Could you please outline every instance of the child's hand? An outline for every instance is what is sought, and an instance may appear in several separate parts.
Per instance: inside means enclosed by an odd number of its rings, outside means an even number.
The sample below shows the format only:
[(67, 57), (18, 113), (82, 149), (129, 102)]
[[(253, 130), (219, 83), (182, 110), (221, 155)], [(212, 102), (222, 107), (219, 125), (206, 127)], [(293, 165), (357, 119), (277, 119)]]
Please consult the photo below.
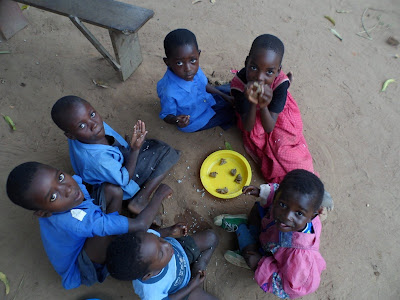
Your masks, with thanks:
[(140, 120), (139, 119), (134, 127), (134, 131), (130, 142), (130, 146), (132, 150), (139, 150), (143, 144), (145, 140), (145, 138), (148, 132), (146, 131), (145, 124), (143, 121)]
[(242, 190), (243, 194), (252, 195), (258, 197), (259, 197), (260, 191), (260, 189), (254, 186), (250, 185), (251, 186), (244, 186)]
[(200, 285), (205, 279), (206, 274), (204, 269), (195, 274), (197, 275), (191, 279), (188, 285), (193, 289)]
[(272, 99), (273, 95), (273, 91), (269, 85), (260, 85), (263, 87), (262, 91), (263, 92), (259, 94), (258, 101), (260, 108), (263, 108), (268, 107)]
[(182, 222), (180, 222), (170, 227), (171, 232), (170, 232), (169, 236), (172, 237), (177, 238), (185, 236), (189, 235), (188, 234), (188, 229), (186, 224)]
[(273, 92), (270, 86), (262, 84), (263, 83), (254, 82), (250, 82), (246, 85), (245, 92), (245, 96), (247, 97), (248, 101), (254, 104), (259, 104), (260, 108), (263, 108), (268, 106), (272, 100)]
[(246, 85), (244, 93), (249, 102), (250, 102), (254, 104), (258, 104), (258, 99), (261, 92), (262, 94), (263, 89), (263, 85), (261, 85), (255, 82), (250, 82)]
[(190, 119), (190, 115), (180, 115), (176, 117), (176, 122), (178, 127), (183, 128), (189, 125)]

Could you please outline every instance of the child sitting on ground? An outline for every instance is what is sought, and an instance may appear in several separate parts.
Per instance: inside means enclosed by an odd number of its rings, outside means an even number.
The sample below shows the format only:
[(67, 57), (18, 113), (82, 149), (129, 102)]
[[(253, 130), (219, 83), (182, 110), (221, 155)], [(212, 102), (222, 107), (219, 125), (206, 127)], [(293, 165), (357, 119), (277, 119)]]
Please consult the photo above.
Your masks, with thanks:
[(251, 186), (244, 187), (243, 193), (261, 197), (261, 201), (254, 204), (247, 221), (247, 215), (220, 215), (214, 219), (215, 224), (221, 226), (231, 232), (236, 232), (239, 244), (240, 254), (233, 251), (227, 251), (224, 256), (231, 263), (249, 268), (255, 272), (254, 278), (261, 288), (266, 292), (272, 293), (281, 298), (290, 299), (298, 298), (316, 291), (320, 283), (321, 272), (326, 268), (326, 264), (319, 251), (321, 228), (321, 223), (318, 215), (321, 210), (321, 205), (324, 192), (324, 185), (317, 176), (305, 170), (297, 169), (288, 173), (280, 184), (267, 184), (261, 185), (261, 189)]
[(186, 29), (176, 29), (168, 34), (164, 40), (165, 57), (164, 61), (168, 68), (164, 76), (157, 84), (157, 92), (161, 102), (161, 111), (159, 115), (161, 119), (170, 124), (177, 125), (179, 130), (186, 132), (193, 132), (207, 129), (219, 126), (225, 130), (232, 126), (235, 121), (234, 111), (231, 103), (233, 98), (214, 87), (209, 84), (205, 75), (199, 66), (199, 60), (200, 52), (195, 35), (190, 31)]
[(35, 211), (35, 215), (39, 217), (39, 222), (42, 241), (48, 257), (54, 268), (62, 278), (62, 284), (65, 289), (75, 288), (83, 284), (89, 286), (97, 282), (102, 282), (108, 274), (105, 264), (106, 250), (114, 235), (122, 234), (138, 230), (143, 231), (148, 229), (157, 213), (163, 199), (171, 197), (172, 191), (167, 185), (160, 185), (149, 203), (135, 219), (130, 219), (119, 215), (122, 202), (122, 189), (118, 186), (107, 183), (101, 185), (95, 199), (91, 198), (80, 177), (75, 175), (71, 176), (55, 168), (36, 162), (28, 162), (15, 167), (8, 176), (7, 183), (7, 194), (12, 202), (26, 209)]
[[(52, 119), (59, 128), (63, 130), (68, 140), (71, 163), (76, 174), (82, 177), (83, 181), (96, 187), (105, 181), (122, 187), (124, 200), (130, 199), (136, 195), (128, 205), (130, 211), (137, 214), (147, 205), (150, 196), (166, 175), (168, 170), (179, 160), (180, 152), (174, 149), (165, 143), (154, 139), (144, 140), (147, 133), (145, 123), (139, 120), (136, 124), (129, 144), (116, 132), (102, 120), (101, 116), (87, 101), (75, 96), (65, 96), (57, 101), (54, 105), (51, 112)], [(157, 220), (158, 226), (161, 220)]]
[(218, 243), (218, 239), (214, 231), (208, 230), (196, 233), (191, 236), (187, 236), (187, 227), (179, 223), (174, 226), (156, 231), (151, 230), (122, 235), (116, 238), (110, 245), (107, 252), (107, 266), (111, 276), (121, 280), (133, 280), (134, 291), (144, 300), (169, 299), (211, 300), (216, 298), (203, 290), (201, 285), (205, 278), (205, 270)]
[(238, 126), (242, 133), (245, 150), (261, 168), (265, 182), (280, 183), (285, 175), (291, 170), (302, 168), (314, 173), (312, 158), (303, 134), (303, 125), (299, 108), (288, 90), (290, 83), (288, 76), (282, 70), (282, 61), (284, 53), (284, 46), (281, 40), (275, 36), (269, 34), (265, 34), (258, 37), (253, 41), (249, 54), (246, 58), (244, 68), (238, 72), (231, 82), (231, 93), (235, 100), (235, 104), (239, 117)]

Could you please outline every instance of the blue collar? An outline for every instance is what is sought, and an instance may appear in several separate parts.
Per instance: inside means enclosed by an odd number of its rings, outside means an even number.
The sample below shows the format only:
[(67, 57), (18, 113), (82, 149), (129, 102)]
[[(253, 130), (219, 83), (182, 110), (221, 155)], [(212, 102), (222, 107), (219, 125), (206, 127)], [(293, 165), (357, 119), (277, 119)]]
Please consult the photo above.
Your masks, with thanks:
[(163, 279), (167, 272), (169, 267), (168, 264), (167, 264), (162, 271), (158, 274), (154, 276), (147, 280), (143, 281), (140, 279), (138, 280), (144, 284), (153, 284)]
[[(181, 78), (174, 73), (172, 71), (169, 67), (167, 70), (167, 74), (168, 78), (176, 83), (179, 87), (183, 89), (187, 92), (190, 93), (192, 89), (193, 83), (193, 81), (187, 81)], [(199, 69), (200, 71), (200, 66)], [(196, 72), (196, 74), (195, 77), (197, 74)]]

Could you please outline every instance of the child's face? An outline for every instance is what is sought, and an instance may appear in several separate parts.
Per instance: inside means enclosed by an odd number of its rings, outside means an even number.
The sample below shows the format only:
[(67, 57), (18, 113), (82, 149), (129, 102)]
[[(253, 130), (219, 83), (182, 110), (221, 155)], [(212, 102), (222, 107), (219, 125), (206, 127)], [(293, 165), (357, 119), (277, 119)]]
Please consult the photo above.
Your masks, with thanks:
[(189, 45), (185, 45), (178, 47), (172, 51), (171, 57), (164, 58), (164, 61), (168, 67), (172, 70), (174, 74), (183, 79), (187, 81), (192, 81), (198, 70), (199, 66), (199, 60), (200, 52), (195, 45)]
[(272, 50), (259, 49), (246, 59), (246, 76), (248, 82), (259, 82), (270, 86), (278, 75), (281, 69), (281, 57)]
[(168, 264), (171, 259), (174, 252), (172, 245), (162, 238), (155, 235), (151, 233), (145, 233), (142, 242), (140, 251), (144, 262), (149, 263), (148, 272), (143, 279), (146, 280), (156, 275)]
[(273, 214), (276, 221), (279, 231), (285, 232), (296, 231), (300, 231), (304, 229), (307, 223), (311, 221), (312, 218), (316, 213), (313, 206), (314, 201), (310, 197), (309, 195), (306, 195), (295, 192), (279, 192), (276, 196), (273, 203)]
[(104, 139), (105, 135), (104, 127), (102, 118), (90, 104), (85, 102), (73, 105), (66, 113), (70, 116), (65, 120), (65, 127), (66, 129), (65, 134), (68, 138), (72, 139), (76, 139), (83, 143), (90, 144), (95, 144)]
[(30, 188), (27, 193), (34, 202), (35, 206), (39, 208), (39, 211), (50, 212), (62, 212), (67, 211), (81, 204), (84, 200), (84, 195), (76, 181), (70, 175), (51, 167), (44, 167), (39, 169), (35, 175)]

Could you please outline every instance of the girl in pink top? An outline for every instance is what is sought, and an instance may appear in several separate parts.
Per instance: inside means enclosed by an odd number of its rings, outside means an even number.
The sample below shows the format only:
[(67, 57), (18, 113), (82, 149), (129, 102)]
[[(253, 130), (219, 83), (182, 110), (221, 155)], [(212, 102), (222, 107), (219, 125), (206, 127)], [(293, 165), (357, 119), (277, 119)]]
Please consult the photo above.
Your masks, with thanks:
[(221, 220), (219, 225), (237, 233), (241, 255), (229, 250), (224, 256), (230, 262), (239, 265), (241, 259), (245, 264), (240, 266), (247, 267), (255, 271), (254, 279), (265, 292), (272, 293), (281, 298), (288, 299), (294, 299), (315, 292), (319, 286), (321, 273), (327, 266), (319, 251), (321, 228), (321, 223), (318, 215), (321, 210), (321, 205), (324, 192), (324, 186), (318, 177), (305, 170), (298, 169), (290, 172), (286, 175), (280, 185), (276, 184), (264, 184), (259, 188), (252, 186), (245, 187), (242, 192), (260, 197), (261, 201), (256, 203), (251, 210), (248, 221), (241, 215), (224, 215), (214, 218)]
[(272, 35), (265, 34), (256, 38), (245, 61), (245, 67), (236, 74), (231, 83), (231, 93), (234, 98), (238, 116), (238, 126), (242, 133), (245, 150), (261, 168), (262, 173), (266, 182), (277, 183), (281, 182), (286, 173), (294, 169), (305, 169), (314, 173), (312, 158), (303, 134), (303, 125), (299, 108), (288, 90), (290, 83), (288, 76), (280, 70), (284, 51), (284, 45), (280, 39)]

